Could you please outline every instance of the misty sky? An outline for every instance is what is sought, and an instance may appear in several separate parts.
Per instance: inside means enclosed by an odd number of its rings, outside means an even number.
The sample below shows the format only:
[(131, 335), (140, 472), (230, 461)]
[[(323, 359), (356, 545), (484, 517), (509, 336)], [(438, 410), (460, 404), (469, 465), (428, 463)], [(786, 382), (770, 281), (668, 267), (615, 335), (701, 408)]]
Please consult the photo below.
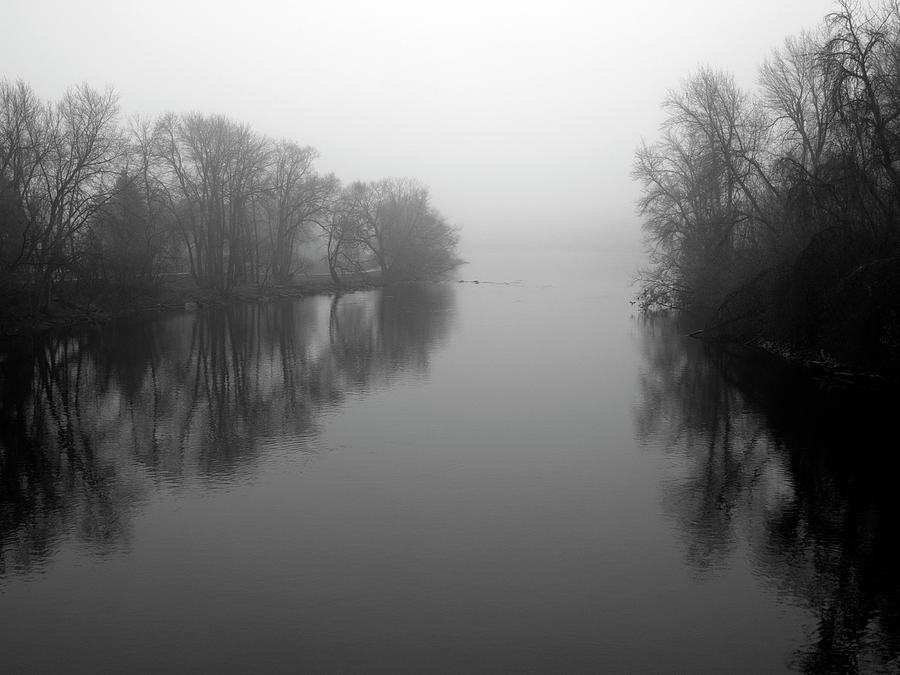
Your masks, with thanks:
[(738, 3), (707, 0), (604, 2), (397, 1), (325, 0), (231, 2), (94, 0), (2, 0), (3, 38), (0, 42), (0, 76), (28, 81), (42, 97), (58, 97), (70, 84), (113, 85), (119, 92), (122, 112), (154, 115), (168, 110), (222, 113), (273, 137), (286, 137), (319, 149), (321, 167), (346, 181), (394, 176), (414, 176), (430, 186), (435, 205), (454, 223), (463, 226), (464, 242), (494, 242), (523, 237), (533, 242), (549, 232), (561, 241), (587, 241), (587, 233), (638, 229), (633, 205), (639, 191), (630, 178), (633, 152), (643, 137), (654, 138), (661, 118), (659, 104), (666, 92), (703, 63), (733, 70), (742, 85), (753, 86), (758, 63), (788, 35), (816, 26), (833, 5), (830, 0), (760, 0)]

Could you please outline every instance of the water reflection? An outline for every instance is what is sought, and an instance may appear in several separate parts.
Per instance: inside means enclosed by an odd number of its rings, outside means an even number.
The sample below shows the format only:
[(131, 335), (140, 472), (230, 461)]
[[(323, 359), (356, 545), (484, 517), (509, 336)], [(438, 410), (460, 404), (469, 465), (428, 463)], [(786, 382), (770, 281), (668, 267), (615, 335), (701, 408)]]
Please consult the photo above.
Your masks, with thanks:
[(322, 412), (340, 405), (346, 396), (390, 383), (396, 376), (425, 374), (431, 354), (449, 332), (453, 314), (453, 288), (447, 285), (429, 283), (348, 295), (238, 306), (119, 324), (99, 331), (69, 333), (21, 344), (0, 355), (0, 579), (9, 574), (35, 572), (52, 556), (62, 538), (74, 536), (98, 555), (127, 545), (133, 512), (159, 481), (178, 484), (189, 478), (214, 485), (247, 478), (269, 447), (309, 452)]
[(757, 575), (789, 602), (807, 608), (812, 619), (808, 644), (796, 654), (790, 666), (806, 672), (900, 672), (900, 584), (895, 573), (900, 567), (896, 442), (895, 402), (870, 393), (829, 390), (771, 362), (762, 363), (745, 355), (710, 349), (685, 337), (673, 320), (647, 319), (641, 331), (645, 364), (641, 377), (642, 400), (635, 417), (639, 437), (648, 445), (665, 448), (673, 458), (664, 492), (665, 506), (683, 536), (687, 560), (701, 577), (723, 570), (737, 551), (746, 551)]

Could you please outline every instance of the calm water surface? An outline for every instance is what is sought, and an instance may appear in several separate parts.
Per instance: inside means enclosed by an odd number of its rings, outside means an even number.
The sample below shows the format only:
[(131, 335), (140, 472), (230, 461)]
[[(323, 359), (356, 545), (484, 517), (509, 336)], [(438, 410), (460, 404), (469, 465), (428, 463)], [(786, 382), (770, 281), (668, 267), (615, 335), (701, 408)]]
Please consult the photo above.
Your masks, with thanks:
[(630, 264), (612, 251), (476, 259), (456, 275), (479, 284), (447, 282), (215, 310), (174, 313), (10, 347), (0, 357), (0, 670), (13, 672), (135, 669), (141, 671), (517, 671), (891, 672), (900, 668), (900, 562), (894, 437), (882, 432), (891, 415), (854, 396), (829, 396), (775, 368), (703, 349), (670, 320), (637, 318), (627, 301)]

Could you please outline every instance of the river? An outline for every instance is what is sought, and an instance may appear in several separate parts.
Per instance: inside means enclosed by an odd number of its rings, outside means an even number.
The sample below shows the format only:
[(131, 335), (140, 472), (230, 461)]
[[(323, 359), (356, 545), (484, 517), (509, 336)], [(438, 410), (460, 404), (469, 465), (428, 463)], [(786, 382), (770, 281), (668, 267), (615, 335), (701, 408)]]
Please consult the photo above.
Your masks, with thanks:
[(629, 303), (629, 256), (602, 249), (486, 255), (455, 271), (455, 280), (218, 309), (164, 313), (16, 344), (0, 354), (0, 660), (4, 672), (114, 671), (169, 672), (602, 672), (893, 672), (900, 669), (900, 564), (895, 415), (861, 394), (828, 391), (773, 364), (705, 348), (673, 319), (639, 317)]

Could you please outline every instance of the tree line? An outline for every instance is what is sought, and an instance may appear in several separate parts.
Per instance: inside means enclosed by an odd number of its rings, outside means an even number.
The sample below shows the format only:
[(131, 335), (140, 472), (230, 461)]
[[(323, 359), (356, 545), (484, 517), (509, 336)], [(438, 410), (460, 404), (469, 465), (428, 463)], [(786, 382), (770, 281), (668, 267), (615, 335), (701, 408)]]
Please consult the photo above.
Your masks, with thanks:
[(222, 115), (169, 113), (154, 119), (139, 116), (121, 123), (116, 92), (83, 85), (70, 88), (58, 101), (41, 100), (27, 83), (0, 80), (0, 286), (6, 302), (32, 314), (41, 313), (58, 294), (96, 294), (99, 290), (147, 286), (172, 271), (187, 271), (200, 286), (226, 291), (240, 284), (288, 284), (303, 267), (302, 248), (318, 251), (336, 285), (344, 274), (378, 270), (385, 281), (420, 278), (454, 267), (458, 232), (432, 205), (428, 189), (415, 179), (395, 178), (344, 185), (336, 176), (316, 170), (317, 150), (288, 140), (274, 140)]
[(841, 361), (900, 372), (900, 237), (900, 6), (894, 1), (873, 5), (841, 0), (817, 29), (789, 38), (762, 63), (754, 90), (740, 88), (730, 73), (703, 67), (665, 97), (661, 137), (652, 144), (644, 143), (636, 153), (634, 175), (643, 188), (639, 205), (652, 262), (641, 274), (640, 305), (646, 309), (678, 307), (704, 316), (707, 331), (718, 337), (739, 338), (806, 354), (823, 354)]

